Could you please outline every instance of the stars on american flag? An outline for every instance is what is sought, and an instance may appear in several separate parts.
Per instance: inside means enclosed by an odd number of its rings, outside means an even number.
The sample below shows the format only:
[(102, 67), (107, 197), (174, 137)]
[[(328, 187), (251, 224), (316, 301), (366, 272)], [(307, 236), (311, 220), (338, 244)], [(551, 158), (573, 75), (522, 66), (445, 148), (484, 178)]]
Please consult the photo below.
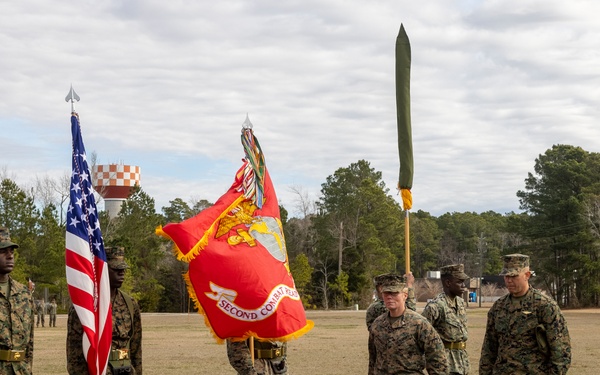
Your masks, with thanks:
[(69, 225), (68, 230), (73, 233), (86, 240), (91, 244), (90, 248), (96, 253), (103, 251), (103, 243), (99, 220), (98, 221), (96, 204), (94, 195), (85, 151), (79, 147), (73, 152), (73, 172), (71, 180), (71, 203), (68, 209), (68, 221)]

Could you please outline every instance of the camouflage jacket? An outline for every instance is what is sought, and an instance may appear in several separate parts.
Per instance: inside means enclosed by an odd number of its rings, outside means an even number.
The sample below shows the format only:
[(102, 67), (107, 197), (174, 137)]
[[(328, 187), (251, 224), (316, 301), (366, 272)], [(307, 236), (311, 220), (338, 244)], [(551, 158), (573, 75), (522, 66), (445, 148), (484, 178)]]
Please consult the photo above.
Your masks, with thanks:
[(37, 316), (38, 315), (45, 315), (46, 313), (46, 305), (43, 301), (39, 301), (35, 303), (35, 308)]
[[(379, 316), (387, 312), (388, 311), (383, 301), (378, 299), (378, 300), (374, 302), (367, 308), (366, 315), (366, 325), (369, 330), (374, 320)], [(408, 297), (405, 304), (407, 308), (416, 311), (416, 305), (414, 293), (414, 289), (409, 287), (408, 292)]]
[[(422, 315), (429, 320), (444, 342), (465, 342), (468, 340), (467, 319), (464, 300), (458, 296), (451, 300), (445, 293), (441, 293), (428, 303), (423, 310)], [(448, 357), (450, 373), (465, 374), (469, 374), (470, 366), (468, 354), (465, 349), (446, 349), (446, 353)]]
[[(496, 301), (488, 313), (486, 331), (482, 347), (479, 368), (479, 373), (483, 375), (496, 374), (519, 373), (546, 375), (551, 374), (566, 374), (571, 362), (571, 347), (569, 334), (565, 320), (556, 302), (552, 299), (544, 295), (538, 290), (531, 287), (523, 297), (517, 298), (513, 297), (509, 294)], [(550, 350), (548, 357), (539, 349), (535, 332), (538, 325), (544, 326)]]
[[(136, 301), (132, 299), (133, 315), (133, 319), (130, 315), (129, 309), (123, 296), (121, 291), (119, 290), (112, 303), (112, 319), (113, 323), (112, 340), (112, 349), (122, 349), (126, 348), (129, 341), (129, 356), (133, 370), (132, 375), (142, 375), (142, 330), (140, 309)], [(83, 329), (78, 316), (73, 306), (71, 306), (69, 311), (67, 327), (67, 369), (69, 374), (74, 375), (88, 374), (87, 364), (84, 355), (82, 347), (82, 341)], [(110, 367), (106, 375), (112, 374)]]
[(57, 304), (55, 303), (47, 303), (46, 308), (47, 311), (49, 315), (56, 315), (57, 311)]
[(448, 374), (448, 362), (442, 341), (433, 327), (424, 317), (413, 311), (407, 309), (399, 319), (390, 325), (389, 313), (381, 315), (373, 322), (369, 335), (369, 375), (414, 374), (422, 374), (426, 368), (429, 375), (442, 374)]
[[(253, 366), (252, 362), (252, 358), (247, 341), (234, 341), (227, 340), (227, 353), (230, 364), (236, 370), (239, 375), (262, 375), (287, 374), (286, 355), (277, 358), (269, 359), (261, 359), (255, 358)], [(263, 349), (280, 348), (285, 347), (287, 351), (287, 344), (282, 342), (265, 342), (254, 340), (254, 347), (257, 349)]]
[(25, 350), (25, 359), (21, 361), (8, 362), (0, 361), (0, 374), (20, 374), (27, 375), (32, 373), (34, 334), (34, 305), (33, 298), (27, 287), (20, 283), (9, 277), (9, 296), (5, 296), (0, 291), (0, 349), (7, 350)]

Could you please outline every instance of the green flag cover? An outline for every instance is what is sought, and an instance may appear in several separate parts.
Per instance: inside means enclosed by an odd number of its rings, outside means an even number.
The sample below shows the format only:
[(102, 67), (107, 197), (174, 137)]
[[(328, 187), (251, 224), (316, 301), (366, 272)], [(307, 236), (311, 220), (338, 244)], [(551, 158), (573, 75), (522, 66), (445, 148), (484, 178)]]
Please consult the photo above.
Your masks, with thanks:
[(414, 170), (413, 161), (412, 136), (411, 123), (410, 98), (410, 76), (411, 54), (410, 42), (402, 24), (396, 40), (395, 56), (396, 94), (397, 116), (398, 139), (399, 157), (400, 161), (399, 182), (404, 205), (404, 209), (410, 209), (412, 205), (412, 197), (410, 191), (412, 187)]

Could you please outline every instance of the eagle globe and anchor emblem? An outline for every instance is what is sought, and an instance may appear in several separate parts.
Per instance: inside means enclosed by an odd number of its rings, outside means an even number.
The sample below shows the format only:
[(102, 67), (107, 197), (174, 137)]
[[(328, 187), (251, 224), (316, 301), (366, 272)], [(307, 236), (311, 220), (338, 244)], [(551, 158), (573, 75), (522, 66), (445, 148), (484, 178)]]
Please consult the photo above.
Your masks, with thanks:
[[(232, 228), (238, 226), (234, 234), (230, 234), (226, 242), (233, 246), (244, 243), (251, 247), (256, 247), (258, 242), (263, 246), (273, 258), (283, 263), (288, 273), (290, 272), (284, 238), (280, 220), (274, 217), (262, 216), (252, 216), (258, 207), (248, 200), (242, 202), (225, 216), (220, 219), (215, 238), (229, 234)], [(204, 293), (206, 296), (216, 301), (219, 308), (228, 315), (236, 319), (251, 321), (257, 321), (265, 319), (274, 313), (282, 299), (286, 297), (296, 300), (300, 299), (299, 295), (295, 288), (283, 284), (275, 285), (262, 305), (252, 309), (247, 309), (234, 304), (237, 292), (210, 282), (211, 292)]]

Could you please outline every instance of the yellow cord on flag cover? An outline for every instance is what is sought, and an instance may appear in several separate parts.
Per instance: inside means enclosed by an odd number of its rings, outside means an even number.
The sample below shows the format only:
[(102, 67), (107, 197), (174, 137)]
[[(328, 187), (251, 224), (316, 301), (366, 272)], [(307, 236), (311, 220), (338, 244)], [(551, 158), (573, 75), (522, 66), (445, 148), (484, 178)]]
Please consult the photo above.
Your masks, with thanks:
[(410, 271), (410, 248), (409, 211), (412, 207), (412, 195), (410, 189), (402, 188), (400, 191), (403, 203), (403, 207), (405, 212), (405, 271), (408, 274)]
[(410, 189), (400, 189), (401, 191), (401, 195), (403, 203), (403, 209), (406, 210), (410, 210), (412, 207), (412, 195)]

